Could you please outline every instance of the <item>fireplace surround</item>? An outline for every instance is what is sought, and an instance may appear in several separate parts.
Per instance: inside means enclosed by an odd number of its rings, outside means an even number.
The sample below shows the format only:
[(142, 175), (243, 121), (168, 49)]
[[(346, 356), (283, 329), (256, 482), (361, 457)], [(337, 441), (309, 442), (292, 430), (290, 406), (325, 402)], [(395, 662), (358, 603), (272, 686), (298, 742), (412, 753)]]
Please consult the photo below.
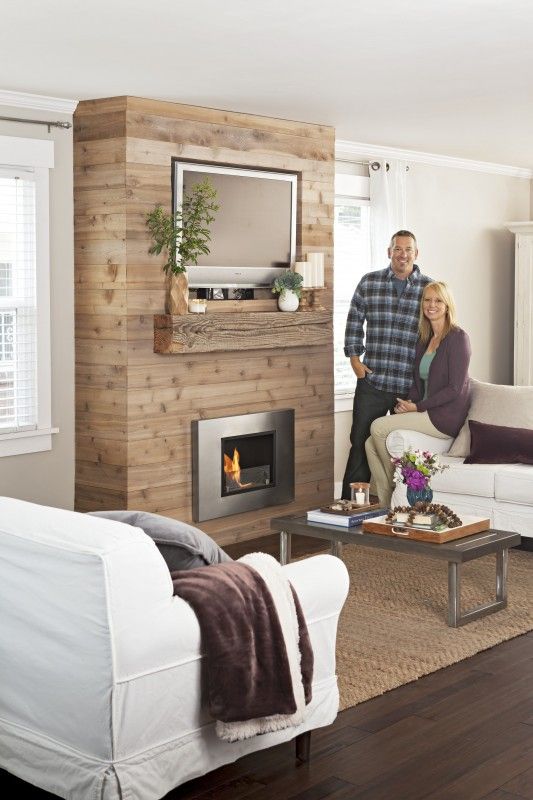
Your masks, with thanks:
[(287, 503), (294, 499), (294, 409), (280, 410), (192, 421), (193, 520), (197, 522), (245, 512), (269, 506)]

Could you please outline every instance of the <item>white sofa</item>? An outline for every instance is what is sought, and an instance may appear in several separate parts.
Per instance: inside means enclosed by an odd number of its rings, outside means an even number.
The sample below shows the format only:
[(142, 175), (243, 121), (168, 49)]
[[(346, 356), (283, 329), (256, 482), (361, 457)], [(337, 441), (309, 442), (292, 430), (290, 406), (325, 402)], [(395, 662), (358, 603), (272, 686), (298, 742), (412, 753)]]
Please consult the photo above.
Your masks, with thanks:
[[(440, 461), (450, 467), (433, 477), (431, 483), (435, 501), (451, 507), (459, 513), (490, 517), (492, 528), (513, 531), (531, 539), (533, 545), (533, 466), (519, 463), (475, 464), (465, 464), (464, 460), (470, 451), (469, 419), (491, 425), (533, 430), (533, 387), (503, 386), (472, 380), (472, 401), (467, 419), (456, 440), (444, 440), (405, 430), (393, 431), (387, 438), (387, 448), (392, 456), (399, 456), (409, 447), (443, 454)], [(392, 506), (406, 504), (405, 485), (397, 485), (392, 496)]]
[(303, 725), (235, 743), (220, 741), (201, 701), (201, 647), (199, 625), (189, 605), (174, 595), (170, 574), (153, 541), (141, 530), (119, 522), (36, 505), (8, 498), (0, 498), (0, 766), (25, 780), (69, 800), (155, 800), (182, 783), (255, 750), (266, 748), (333, 721), (338, 709), (335, 651), (337, 620), (348, 590), (347, 570), (341, 560), (323, 554), (283, 567), (299, 595), (308, 625), (315, 658), (312, 702)]

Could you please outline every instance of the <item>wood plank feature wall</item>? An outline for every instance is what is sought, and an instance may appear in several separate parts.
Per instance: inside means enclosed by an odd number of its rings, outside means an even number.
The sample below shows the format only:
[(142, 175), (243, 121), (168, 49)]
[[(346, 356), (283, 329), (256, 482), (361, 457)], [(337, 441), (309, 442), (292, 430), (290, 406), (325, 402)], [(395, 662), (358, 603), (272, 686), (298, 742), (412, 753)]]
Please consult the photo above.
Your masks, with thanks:
[[(293, 503), (202, 523), (202, 527), (222, 545), (266, 533), (270, 516), (303, 510), (330, 500), (333, 492), (333, 345), (331, 328), (334, 173), (334, 130), (328, 127), (128, 97), (80, 102), (75, 115), (76, 366), (76, 508), (83, 511), (110, 508), (142, 509), (192, 522), (191, 473), (191, 420), (293, 407), (296, 419), (296, 498)], [(144, 215), (158, 203), (171, 209), (171, 159), (175, 157), (299, 173), (297, 259), (315, 250), (326, 253), (326, 289), (321, 295), (330, 322), (318, 343), (302, 347), (162, 355), (153, 352), (153, 315), (164, 312), (163, 259), (148, 255), (149, 238)]]

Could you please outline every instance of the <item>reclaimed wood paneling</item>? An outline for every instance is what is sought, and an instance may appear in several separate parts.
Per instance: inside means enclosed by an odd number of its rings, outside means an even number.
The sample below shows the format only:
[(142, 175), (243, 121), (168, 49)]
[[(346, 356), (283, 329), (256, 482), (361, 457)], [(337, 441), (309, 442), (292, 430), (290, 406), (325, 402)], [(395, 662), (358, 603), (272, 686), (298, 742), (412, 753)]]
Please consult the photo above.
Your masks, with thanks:
[[(333, 356), (331, 323), (333, 234), (334, 131), (331, 127), (127, 97), (80, 102), (75, 115), (76, 346), (76, 507), (83, 511), (108, 508), (139, 508), (191, 522), (192, 506), (191, 465), (191, 424), (193, 420), (282, 408), (294, 408), (296, 429), (296, 497), (294, 503), (202, 523), (204, 529), (223, 545), (268, 533), (270, 516), (320, 505), (331, 499), (333, 478)], [(325, 253), (326, 288), (321, 296), (327, 311), (320, 316), (321, 334), (301, 345), (306, 330), (319, 326), (319, 315), (278, 315), (268, 294), (263, 302), (273, 311), (260, 314), (256, 309), (245, 317), (263, 317), (249, 331), (241, 324), (239, 334), (250, 337), (250, 349), (233, 352), (230, 337), (217, 352), (189, 352), (163, 356), (153, 352), (153, 315), (163, 312), (164, 296), (163, 259), (147, 255), (150, 244), (144, 216), (156, 203), (171, 209), (171, 159), (178, 156), (217, 163), (293, 171), (299, 174), (297, 258), (317, 249)], [(207, 315), (179, 320), (202, 330), (204, 340), (221, 339), (236, 314), (210, 308)], [(270, 350), (257, 349), (253, 339), (268, 319), (270, 338), (284, 330), (280, 346)], [(298, 338), (291, 338), (286, 325)]]
[(159, 315), (154, 316), (154, 351), (158, 353), (201, 353), (221, 351), (245, 351), (261, 349), (277, 349), (285, 347), (307, 347), (329, 343), (331, 336), (331, 314), (318, 312), (310, 314), (270, 312), (259, 313), (244, 312), (230, 317), (223, 313), (190, 314), (181, 316)]

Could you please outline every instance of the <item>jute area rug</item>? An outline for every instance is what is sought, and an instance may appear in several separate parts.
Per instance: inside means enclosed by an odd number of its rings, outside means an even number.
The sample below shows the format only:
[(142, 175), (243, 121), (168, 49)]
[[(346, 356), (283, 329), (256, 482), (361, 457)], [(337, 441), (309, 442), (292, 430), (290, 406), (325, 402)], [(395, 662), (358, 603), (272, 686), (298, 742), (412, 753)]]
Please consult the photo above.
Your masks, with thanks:
[[(350, 707), (533, 629), (533, 552), (510, 551), (508, 583), (508, 608), (456, 629), (447, 626), (447, 562), (358, 546), (348, 545), (343, 548), (343, 558), (350, 575), (350, 591), (340, 619), (337, 642), (337, 669), (342, 709)], [(495, 556), (487, 556), (463, 566), (462, 608), (467, 609), (490, 601), (495, 595)]]

